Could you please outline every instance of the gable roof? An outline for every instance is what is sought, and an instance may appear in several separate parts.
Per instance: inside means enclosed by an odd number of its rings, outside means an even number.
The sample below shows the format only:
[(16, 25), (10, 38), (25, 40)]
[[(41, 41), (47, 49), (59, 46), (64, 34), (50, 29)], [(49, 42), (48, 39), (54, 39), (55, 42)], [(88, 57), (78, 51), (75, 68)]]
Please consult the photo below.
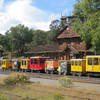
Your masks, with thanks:
[(81, 36), (79, 35), (74, 31), (73, 31), (71, 27), (69, 27), (65, 29), (57, 38), (57, 39), (66, 38), (79, 37)]
[(84, 43), (76, 44), (72, 43), (74, 44), (67, 44), (66, 42), (64, 43), (63, 44), (59, 46), (59, 52), (62, 52), (68, 49), (70, 49), (73, 53), (78, 54), (80, 52), (85, 52), (86, 50), (86, 44)]
[(76, 44), (68, 44), (64, 43), (63, 45), (58, 45), (60, 46), (56, 45), (46, 46), (40, 45), (36, 47), (35, 47), (32, 49), (26, 52), (27, 53), (29, 54), (34, 53), (50, 53), (63, 52), (68, 49), (70, 49), (73, 53), (78, 54), (80, 52), (85, 52), (86, 51), (86, 47), (85, 43), (78, 44), (74, 45)]

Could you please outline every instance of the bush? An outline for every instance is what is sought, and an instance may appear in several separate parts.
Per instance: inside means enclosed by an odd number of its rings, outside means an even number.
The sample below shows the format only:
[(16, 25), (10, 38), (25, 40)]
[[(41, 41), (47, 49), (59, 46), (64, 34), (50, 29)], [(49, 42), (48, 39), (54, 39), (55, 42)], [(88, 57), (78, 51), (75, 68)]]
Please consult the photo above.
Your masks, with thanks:
[(27, 96), (21, 100), (39, 100), (35, 98), (33, 99), (28, 96)]
[(72, 85), (72, 81), (69, 77), (68, 79), (65, 75), (65, 77), (59, 79), (59, 84), (64, 87), (71, 87)]
[(0, 100), (8, 100), (7, 96), (5, 95), (1, 95), (0, 93)]
[(59, 93), (55, 94), (54, 93), (53, 100), (64, 100), (64, 97)]
[(13, 73), (9, 75), (9, 76), (4, 79), (4, 84), (7, 85), (15, 85), (29, 82), (29, 76), (27, 74), (17, 73)]

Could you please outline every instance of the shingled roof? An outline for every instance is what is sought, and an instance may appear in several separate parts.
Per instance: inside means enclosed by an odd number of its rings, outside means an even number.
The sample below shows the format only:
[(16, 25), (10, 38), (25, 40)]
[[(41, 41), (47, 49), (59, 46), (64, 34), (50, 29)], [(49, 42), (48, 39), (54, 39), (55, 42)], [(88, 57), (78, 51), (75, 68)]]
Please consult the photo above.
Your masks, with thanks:
[(74, 53), (85, 52), (86, 50), (86, 44), (85, 43), (82, 43), (78, 44), (72, 44), (68, 45), (68, 49), (69, 47)]
[[(42, 45), (40, 45), (36, 47), (35, 47), (27, 52), (28, 53), (48, 53), (59, 52), (63, 52), (68, 49), (69, 49), (76, 54), (80, 52), (85, 52), (86, 50), (86, 44), (85, 43), (73, 44), (75, 43), (67, 44), (65, 41), (63, 44), (59, 45), (55, 44), (57, 45), (46, 46)], [(64, 39), (62, 38), (68, 38), (79, 37), (80, 39), (80, 35), (79, 35), (74, 31), (73, 31), (71, 27), (67, 28), (56, 38), (58, 39), (62, 39), (60, 38)]]
[(47, 53), (50, 52), (48, 53), (53, 52), (59, 52), (58, 47), (58, 45), (54, 45), (48, 46), (40, 45), (36, 47), (35, 47), (27, 52), (25, 53)]
[(63, 31), (57, 38), (57, 39), (66, 38), (79, 37), (81, 36), (79, 35), (74, 31), (73, 31), (71, 27), (67, 28), (65, 28), (67, 29)]
[(72, 43), (74, 44), (69, 44), (63, 43), (63, 44), (59, 46), (59, 52), (62, 52), (68, 49), (69, 49), (76, 54), (80, 52), (85, 52), (86, 50), (86, 44), (84, 43), (76, 44)]
[(68, 44), (68, 46), (65, 42), (63, 45), (58, 45), (60, 46), (56, 45), (46, 46), (40, 45), (36, 47), (35, 47), (27, 52), (25, 52), (29, 54), (30, 53), (49, 53), (58, 52), (62, 52), (69, 48), (70, 50), (76, 54), (80, 52), (85, 52), (86, 48), (85, 43), (82, 43), (78, 45), (79, 44), (73, 45), (75, 44), (71, 45), (73, 44)]

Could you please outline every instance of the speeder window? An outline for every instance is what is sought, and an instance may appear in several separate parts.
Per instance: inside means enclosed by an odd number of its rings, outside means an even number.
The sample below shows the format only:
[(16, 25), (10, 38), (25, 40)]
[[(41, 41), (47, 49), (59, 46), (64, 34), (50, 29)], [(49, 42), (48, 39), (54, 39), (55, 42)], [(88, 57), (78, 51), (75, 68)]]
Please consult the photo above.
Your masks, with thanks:
[(41, 64), (45, 63), (45, 59), (40, 59), (40, 64)]
[(22, 59), (22, 65), (24, 65), (24, 61)]
[(92, 58), (88, 58), (88, 65), (92, 65)]
[(31, 59), (31, 64), (33, 64), (33, 59)]
[(5, 61), (3, 61), (4, 66), (5, 65)]
[(74, 61), (72, 61), (72, 67), (74, 65)]
[(79, 66), (81, 66), (81, 61), (79, 61)]
[(26, 66), (26, 62), (25, 60), (25, 64)]
[(38, 59), (34, 59), (34, 64), (39, 64), (39, 63)]
[(99, 65), (99, 61), (98, 58), (94, 58), (94, 65)]
[(77, 61), (75, 61), (75, 66), (77, 66)]

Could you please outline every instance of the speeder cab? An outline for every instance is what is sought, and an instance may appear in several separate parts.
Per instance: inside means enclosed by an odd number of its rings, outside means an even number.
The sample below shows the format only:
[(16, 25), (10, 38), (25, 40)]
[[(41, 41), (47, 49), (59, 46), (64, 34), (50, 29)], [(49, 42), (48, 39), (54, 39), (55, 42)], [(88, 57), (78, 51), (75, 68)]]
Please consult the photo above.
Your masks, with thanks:
[(45, 71), (45, 60), (49, 58), (47, 57), (30, 57), (30, 70)]

